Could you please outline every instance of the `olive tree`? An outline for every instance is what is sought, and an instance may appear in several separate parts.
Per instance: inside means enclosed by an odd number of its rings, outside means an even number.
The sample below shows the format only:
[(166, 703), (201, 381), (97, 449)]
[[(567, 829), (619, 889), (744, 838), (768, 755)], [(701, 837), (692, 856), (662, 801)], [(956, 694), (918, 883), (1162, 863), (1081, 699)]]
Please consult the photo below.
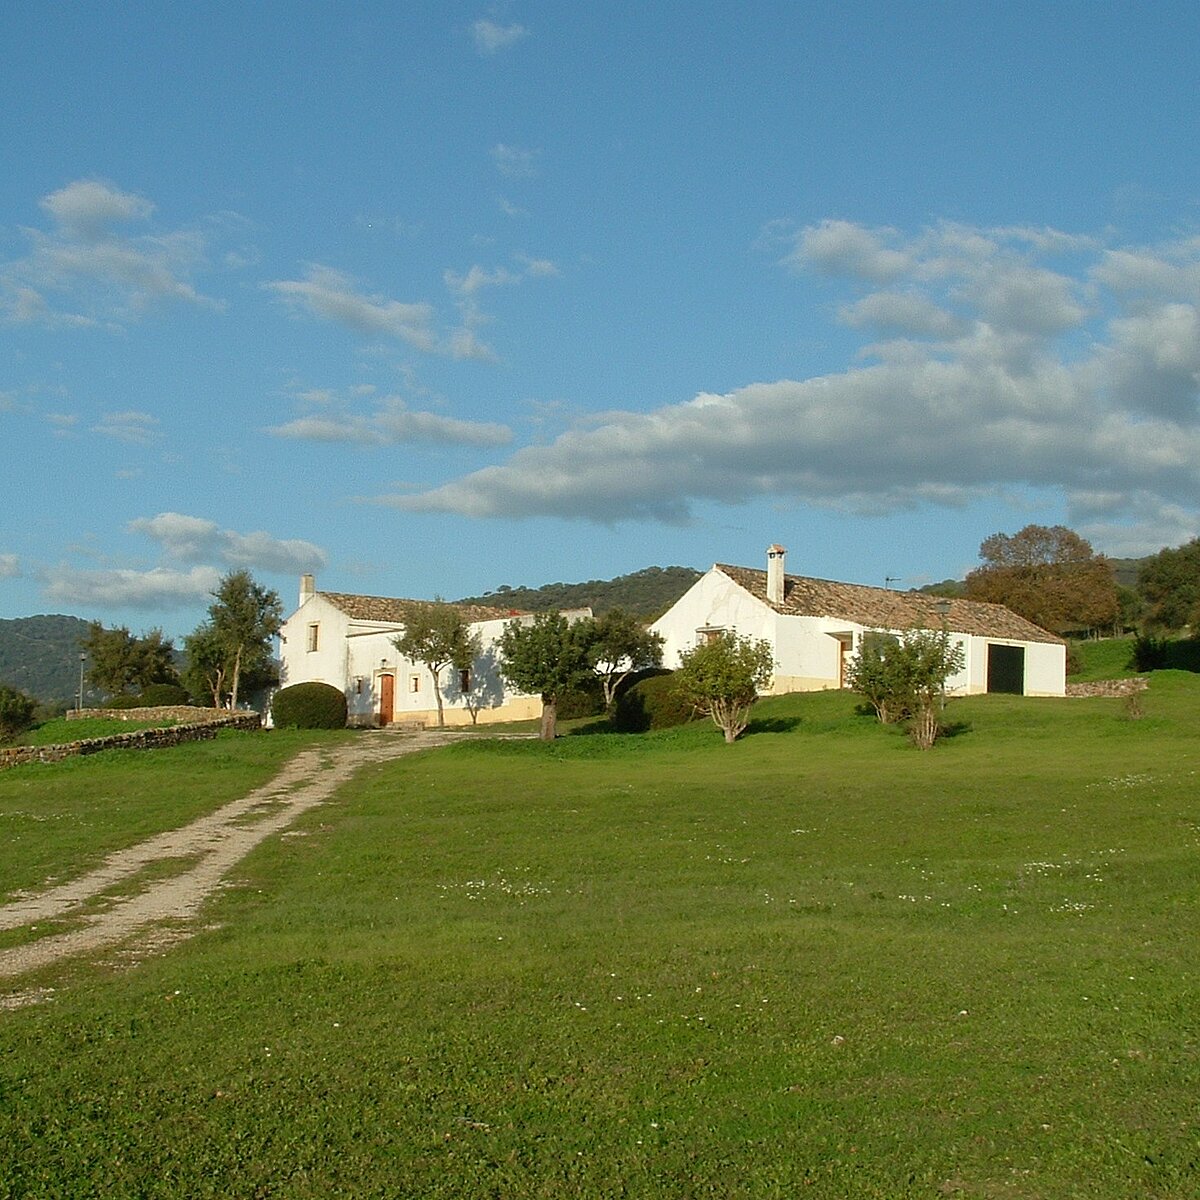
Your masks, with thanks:
[(403, 607), (404, 633), (390, 640), (398, 651), (411, 660), (423, 664), (431, 673), (437, 706), (439, 729), (445, 725), (440, 673), (449, 665), (461, 671), (470, 669), (481, 650), (481, 640), (477, 633), (473, 634), (459, 609), (452, 605), (437, 601), (425, 603), (413, 601)]
[(557, 704), (561, 695), (579, 686), (593, 674), (590, 652), (594, 625), (590, 620), (571, 623), (559, 612), (541, 612), (529, 624), (517, 619), (508, 623), (499, 640), (501, 671), (506, 681), (520, 691), (540, 695), (542, 702), (540, 738), (549, 741), (556, 736)]
[(601, 680), (606, 711), (612, 714), (617, 691), (626, 678), (635, 671), (662, 666), (663, 637), (647, 629), (637, 617), (617, 607), (595, 619), (591, 647), (591, 656), (595, 671)]
[(773, 649), (768, 641), (751, 639), (726, 631), (711, 640), (702, 642), (681, 655), (679, 668), (673, 677), (680, 692), (689, 698), (700, 712), (710, 717), (716, 726), (723, 731), (726, 743), (733, 743), (747, 727), (750, 711), (760, 692), (769, 684), (775, 668)]

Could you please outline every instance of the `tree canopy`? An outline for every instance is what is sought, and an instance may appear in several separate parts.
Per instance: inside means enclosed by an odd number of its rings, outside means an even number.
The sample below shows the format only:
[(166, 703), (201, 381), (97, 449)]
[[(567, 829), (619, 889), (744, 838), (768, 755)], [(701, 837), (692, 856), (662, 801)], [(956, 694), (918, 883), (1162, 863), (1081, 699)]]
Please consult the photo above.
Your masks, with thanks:
[(619, 686), (632, 673), (662, 665), (663, 641), (662, 636), (648, 630), (637, 616), (616, 607), (594, 621), (590, 642), (591, 661), (601, 680), (606, 710), (611, 713)]
[(1166, 548), (1142, 562), (1138, 579), (1137, 592), (1146, 605), (1145, 620), (1148, 625), (1165, 630), (1177, 630), (1189, 625), (1200, 625), (1200, 539), (1194, 539), (1178, 548)]
[(479, 635), (472, 633), (460, 610), (452, 605), (439, 602), (411, 602), (404, 607), (404, 633), (392, 639), (392, 643), (401, 654), (413, 661), (424, 664), (432, 676), (437, 707), (439, 728), (444, 726), (444, 710), (439, 673), (449, 665), (461, 671), (470, 669), (482, 649)]
[(1000, 532), (987, 537), (979, 547), (983, 565), (966, 575), (966, 594), (969, 599), (1002, 604), (1041, 627), (1055, 633), (1112, 626), (1120, 614), (1120, 602), (1111, 566), (1104, 556), (1096, 554), (1088, 541), (1062, 525), (1050, 527), (1030, 524), (1011, 536)]
[(177, 683), (179, 678), (175, 665), (173, 646), (160, 629), (154, 629), (140, 637), (133, 636), (127, 627), (109, 629), (93, 621), (79, 644), (88, 658), (86, 672), (88, 681), (110, 697), (139, 692), (154, 683)]
[(674, 677), (677, 688), (692, 700), (698, 710), (711, 718), (715, 725), (723, 731), (726, 743), (733, 743), (747, 727), (750, 710), (762, 689), (770, 683), (775, 667), (773, 648), (767, 640), (751, 640), (731, 632), (725, 632), (684, 652)]
[(540, 737), (551, 741), (556, 735), (557, 703), (562, 694), (579, 686), (594, 674), (589, 650), (594, 626), (591, 621), (570, 622), (560, 612), (538, 613), (528, 624), (517, 619), (507, 624), (499, 640), (501, 672), (510, 685), (521, 691), (540, 695), (543, 705)]
[(232, 571), (220, 580), (208, 610), (208, 619), (184, 640), (188, 660), (187, 678), (191, 687), (203, 681), (203, 689), (213, 696), (215, 706), (221, 707), (227, 696), (229, 707), (236, 709), (240, 686), (261, 686), (275, 679), (271, 641), (282, 625), (282, 606), (278, 594), (256, 583), (247, 570)]

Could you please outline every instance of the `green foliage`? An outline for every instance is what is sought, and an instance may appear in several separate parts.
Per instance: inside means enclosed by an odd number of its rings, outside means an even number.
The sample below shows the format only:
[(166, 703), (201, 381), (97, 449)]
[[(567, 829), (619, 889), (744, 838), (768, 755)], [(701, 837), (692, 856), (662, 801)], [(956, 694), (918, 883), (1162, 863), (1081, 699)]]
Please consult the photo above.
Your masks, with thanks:
[(102, 707), (113, 710), (126, 710), (143, 707), (143, 702), (140, 696), (127, 694), (123, 694), (109, 697), (105, 702)]
[(174, 683), (178, 681), (178, 673), (175, 666), (173, 646), (160, 629), (154, 629), (140, 637), (134, 637), (126, 627), (107, 629), (98, 622), (92, 622), (80, 644), (87, 657), (87, 679), (108, 696), (115, 697), (139, 691), (155, 683)]
[(529, 623), (518, 620), (508, 623), (498, 643), (501, 671), (508, 684), (519, 691), (542, 696), (543, 708), (540, 737), (551, 741), (556, 735), (557, 702), (565, 692), (578, 689), (594, 676), (590, 658), (590, 641), (593, 631), (592, 621), (569, 622), (560, 612), (538, 613)]
[(1138, 578), (1137, 590), (1145, 605), (1145, 621), (1151, 628), (1163, 630), (1178, 630), (1200, 621), (1200, 539), (1194, 539), (1182, 546), (1165, 549), (1143, 561)]
[(1132, 664), (1137, 672), (1159, 671), (1168, 669), (1200, 672), (1200, 639), (1189, 638), (1181, 639), (1146, 634), (1138, 636), (1133, 643)]
[(614, 608), (595, 620), (591, 636), (590, 656), (594, 668), (601, 680), (605, 710), (611, 711), (619, 688), (633, 673), (658, 667), (662, 664), (663, 638), (647, 629), (639, 617), (618, 608)]
[(597, 678), (582, 681), (579, 685), (560, 694), (556, 707), (556, 719), (562, 721), (601, 716), (606, 710), (601, 680)]
[(665, 568), (652, 567), (608, 581), (594, 580), (577, 584), (553, 583), (537, 588), (502, 586), (495, 591), (462, 600), (458, 603), (505, 606), (527, 611), (561, 611), (591, 607), (594, 614), (601, 615), (613, 609), (622, 609), (645, 620), (653, 620), (673, 605), (702, 575), (692, 568), (673, 566)]
[(0, 742), (9, 741), (29, 728), (33, 723), (37, 705), (36, 700), (22, 692), (0, 682)]
[(439, 728), (445, 725), (440, 673), (448, 665), (460, 670), (469, 669), (481, 652), (481, 641), (478, 633), (472, 633), (461, 611), (455, 606), (438, 602), (430, 603), (412, 602), (403, 607), (404, 633), (390, 640), (401, 654), (412, 661), (425, 665), (432, 677), (437, 706)]
[(305, 682), (281, 689), (274, 694), (271, 704), (272, 723), (277, 728), (291, 728), (307, 730), (344, 728), (347, 722), (348, 706), (344, 693), (328, 684), (316, 682)]
[(947, 633), (914, 628), (897, 636), (886, 634), (865, 635), (847, 666), (846, 685), (865, 697), (872, 705), (880, 721), (885, 724), (907, 719), (913, 743), (923, 749), (931, 748), (941, 731), (940, 713), (944, 703), (946, 680), (962, 670), (965, 660), (965, 650), (960, 642), (952, 641)]
[(151, 685), (143, 690), (139, 698), (140, 704), (147, 707), (160, 706), (179, 706), (188, 705), (191, 700), (188, 690), (179, 684), (160, 683)]
[(710, 717), (715, 725), (723, 731), (726, 743), (733, 743), (747, 727), (749, 711), (758, 698), (758, 693), (769, 684), (775, 668), (773, 649), (767, 640), (753, 640), (728, 631), (694, 647), (680, 656), (680, 665), (674, 676), (676, 687), (701, 713)]
[(212, 695), (214, 707), (237, 707), (240, 689), (250, 691), (270, 685), (277, 677), (272, 657), (272, 640), (282, 625), (282, 605), (277, 593), (256, 583), (247, 570), (229, 572), (221, 579), (208, 610), (208, 619), (185, 639), (186, 667), (183, 681), (193, 695)]
[(673, 672), (649, 674), (618, 694), (612, 718), (614, 728), (621, 733), (637, 733), (660, 730), (685, 724), (695, 719), (697, 712), (696, 705), (677, 685)]
[(1120, 603), (1112, 568), (1107, 559), (1095, 554), (1089, 542), (1064, 526), (1028, 525), (1013, 535), (997, 533), (984, 540), (979, 551), (985, 565), (967, 574), (966, 594), (969, 599), (1002, 604), (1041, 627), (1057, 633), (1073, 630), (1109, 628), (1119, 619)]

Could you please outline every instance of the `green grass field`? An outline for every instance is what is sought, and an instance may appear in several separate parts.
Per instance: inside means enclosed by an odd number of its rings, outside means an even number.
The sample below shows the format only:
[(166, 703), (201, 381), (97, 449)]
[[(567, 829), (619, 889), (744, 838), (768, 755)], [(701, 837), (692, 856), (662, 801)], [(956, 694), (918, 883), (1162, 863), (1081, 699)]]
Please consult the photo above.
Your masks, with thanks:
[[(1193, 1197), (1200, 1193), (1200, 1109), (1199, 678), (1159, 672), (1135, 721), (1118, 701), (977, 697), (948, 706), (951, 735), (927, 754), (855, 711), (854, 697), (829, 693), (763, 701), (749, 735), (730, 748), (709, 724), (632, 738), (596, 733), (546, 744), (476, 740), (370, 769), (286, 836), (263, 844), (205, 913), (210, 929), (132, 971), (77, 964), (19, 982), (57, 988), (51, 1003), (0, 1014), (0, 1197), (940, 1197)], [(160, 826), (175, 803), (180, 822), (276, 766), (280, 733), (0, 775), (0, 821), (15, 807), (29, 818), (36, 870), (0, 837), (1, 868), (36, 877), (59, 838), (76, 829), (66, 857), (76, 863), (135, 828), (85, 831), (101, 791), (118, 808), (117, 774), (130, 770), (144, 809), (136, 829)]]

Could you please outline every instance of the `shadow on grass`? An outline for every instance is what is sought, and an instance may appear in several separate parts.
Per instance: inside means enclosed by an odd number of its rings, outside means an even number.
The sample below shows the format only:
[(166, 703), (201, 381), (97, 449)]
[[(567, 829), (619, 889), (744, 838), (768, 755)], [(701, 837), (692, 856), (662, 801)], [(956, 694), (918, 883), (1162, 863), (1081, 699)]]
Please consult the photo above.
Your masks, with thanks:
[(973, 732), (973, 724), (969, 721), (958, 721), (956, 722), (948, 722), (943, 724), (938, 736), (939, 740), (955, 738)]
[(751, 720), (745, 732), (746, 737), (760, 734), (779, 734), (793, 732), (804, 723), (800, 717), (782, 717)]

